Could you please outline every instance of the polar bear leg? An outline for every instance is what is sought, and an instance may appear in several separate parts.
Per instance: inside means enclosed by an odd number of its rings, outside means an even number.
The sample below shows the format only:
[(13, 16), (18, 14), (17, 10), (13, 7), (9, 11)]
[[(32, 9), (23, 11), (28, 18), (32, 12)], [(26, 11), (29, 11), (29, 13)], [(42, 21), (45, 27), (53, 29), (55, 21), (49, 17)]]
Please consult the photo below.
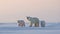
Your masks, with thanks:
[(39, 27), (39, 23), (35, 23), (35, 25), (34, 23), (35, 27)]
[(30, 23), (30, 27), (32, 27), (33, 23)]

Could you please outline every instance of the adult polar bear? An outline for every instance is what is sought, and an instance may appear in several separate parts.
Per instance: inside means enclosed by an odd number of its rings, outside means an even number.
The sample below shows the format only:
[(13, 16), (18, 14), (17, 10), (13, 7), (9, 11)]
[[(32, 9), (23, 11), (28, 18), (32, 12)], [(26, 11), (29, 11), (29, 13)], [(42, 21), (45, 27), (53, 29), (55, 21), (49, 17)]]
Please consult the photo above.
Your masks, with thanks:
[(31, 16), (27, 17), (27, 20), (30, 21), (30, 27), (32, 27), (33, 23), (35, 27), (39, 27), (39, 19), (35, 17), (29, 17)]

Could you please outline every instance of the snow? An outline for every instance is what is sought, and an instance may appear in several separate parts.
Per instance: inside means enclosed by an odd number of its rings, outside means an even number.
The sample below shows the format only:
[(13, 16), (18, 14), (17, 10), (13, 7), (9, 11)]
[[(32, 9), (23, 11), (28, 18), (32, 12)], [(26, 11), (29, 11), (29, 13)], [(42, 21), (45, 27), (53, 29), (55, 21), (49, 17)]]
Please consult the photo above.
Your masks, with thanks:
[(46, 26), (44, 27), (29, 27), (29, 23), (28, 25), (27, 23), (25, 27), (18, 27), (17, 23), (0, 23), (0, 34), (60, 34), (60, 23), (46, 23)]

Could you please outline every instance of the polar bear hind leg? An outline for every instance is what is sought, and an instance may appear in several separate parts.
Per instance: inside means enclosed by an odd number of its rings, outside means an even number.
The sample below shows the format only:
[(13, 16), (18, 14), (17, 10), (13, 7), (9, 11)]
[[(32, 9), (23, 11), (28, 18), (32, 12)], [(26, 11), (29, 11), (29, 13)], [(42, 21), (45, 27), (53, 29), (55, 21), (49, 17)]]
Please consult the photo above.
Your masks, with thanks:
[(34, 23), (35, 27), (39, 27), (39, 23), (35, 23), (35, 25)]

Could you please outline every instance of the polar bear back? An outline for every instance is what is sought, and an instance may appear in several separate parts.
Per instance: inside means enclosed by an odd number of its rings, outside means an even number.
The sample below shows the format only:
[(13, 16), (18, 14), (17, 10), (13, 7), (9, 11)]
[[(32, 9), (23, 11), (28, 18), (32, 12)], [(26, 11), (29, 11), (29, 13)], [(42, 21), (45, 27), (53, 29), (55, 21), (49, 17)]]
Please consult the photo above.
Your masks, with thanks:
[(35, 17), (31, 18), (30, 17), (30, 22), (33, 23), (39, 23), (39, 19)]

